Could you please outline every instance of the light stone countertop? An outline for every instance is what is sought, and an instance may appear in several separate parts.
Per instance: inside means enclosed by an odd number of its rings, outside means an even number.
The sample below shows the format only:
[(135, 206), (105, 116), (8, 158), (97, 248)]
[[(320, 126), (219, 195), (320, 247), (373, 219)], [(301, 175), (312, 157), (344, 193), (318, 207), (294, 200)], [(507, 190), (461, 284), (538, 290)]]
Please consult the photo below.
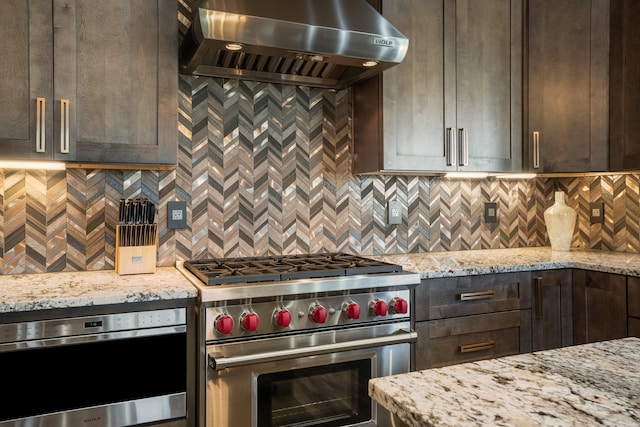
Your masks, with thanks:
[(640, 277), (640, 254), (636, 254), (620, 252), (596, 251), (573, 249), (569, 251), (552, 251), (550, 247), (532, 247), (530, 248), (494, 249), (441, 252), (433, 252), (377, 256), (373, 258), (401, 265), (405, 271), (418, 272), (423, 279), (431, 278), (476, 275), (482, 274), (574, 268)]
[(159, 267), (154, 274), (118, 275), (114, 270), (12, 275), (0, 275), (0, 313), (20, 312), (60, 308), (81, 307), (112, 304), (195, 298), (198, 290), (181, 274), (174, 267)]
[(640, 425), (640, 339), (636, 338), (621, 339), (463, 364), (372, 379), (369, 383), (369, 395), (411, 427), (477, 426), (636, 426)]

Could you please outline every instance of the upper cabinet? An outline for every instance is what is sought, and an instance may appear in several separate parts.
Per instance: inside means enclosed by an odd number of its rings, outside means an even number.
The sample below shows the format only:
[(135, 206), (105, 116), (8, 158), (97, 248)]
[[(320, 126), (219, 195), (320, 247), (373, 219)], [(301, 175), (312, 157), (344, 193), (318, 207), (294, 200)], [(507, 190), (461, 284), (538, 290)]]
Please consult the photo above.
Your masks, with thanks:
[(354, 86), (354, 173), (406, 172), (486, 171), (490, 172), (517, 171), (521, 169), (522, 125), (522, 41), (523, 1), (499, 0), (382, 0), (382, 12), (410, 41), (408, 53), (403, 63), (386, 71), (380, 76)]
[(526, 168), (534, 172), (583, 172), (608, 170), (609, 141), (609, 0), (528, 0), (528, 121), (525, 154)]
[(640, 57), (638, 53), (640, 49), (640, 3), (636, 0), (611, 0), (611, 48), (610, 79), (610, 165), (612, 170), (636, 170), (640, 168), (640, 111)]
[(5, 41), (0, 49), (4, 59), (0, 67), (0, 112), (0, 145), (3, 159), (53, 159), (69, 162), (113, 164), (158, 165), (175, 165), (177, 152), (177, 3), (173, 0), (94, 1), (88, 0), (54, 0), (48, 3), (11, 0), (0, 3), (0, 33)]

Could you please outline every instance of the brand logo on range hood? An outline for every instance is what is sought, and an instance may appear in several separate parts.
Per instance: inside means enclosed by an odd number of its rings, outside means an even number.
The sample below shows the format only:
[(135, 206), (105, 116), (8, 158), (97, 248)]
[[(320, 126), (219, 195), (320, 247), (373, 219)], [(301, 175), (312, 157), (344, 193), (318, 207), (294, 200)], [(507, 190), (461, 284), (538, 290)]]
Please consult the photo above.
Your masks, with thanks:
[(391, 47), (395, 46), (395, 42), (393, 39), (379, 38), (374, 38), (373, 40), (373, 44), (376, 45), (380, 46)]

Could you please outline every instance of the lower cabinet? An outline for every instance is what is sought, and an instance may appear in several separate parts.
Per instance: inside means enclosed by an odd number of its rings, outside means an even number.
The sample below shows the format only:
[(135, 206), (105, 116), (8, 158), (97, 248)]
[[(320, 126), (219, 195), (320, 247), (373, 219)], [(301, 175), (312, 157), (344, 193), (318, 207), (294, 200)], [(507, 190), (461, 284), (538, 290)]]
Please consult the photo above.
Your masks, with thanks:
[(591, 271), (573, 270), (573, 279), (572, 308), (573, 314), (573, 344), (580, 344), (626, 337), (628, 333), (627, 326), (627, 276)]
[(418, 334), (418, 340), (416, 346), (416, 369), (420, 370), (485, 359), (517, 354), (531, 351), (531, 311), (527, 309), (427, 321), (416, 323), (416, 330)]
[(532, 307), (531, 311), (532, 317), (532, 351), (545, 350), (567, 346), (573, 344), (572, 303), (572, 271), (568, 269), (562, 270), (552, 270), (532, 273)]
[(640, 278), (636, 277), (628, 277), (627, 281), (628, 291), (628, 298), (627, 302), (628, 314), (628, 335), (631, 336), (640, 337)]
[(531, 351), (531, 288), (529, 272), (522, 272), (430, 279), (423, 280), (415, 292), (415, 328), (418, 334), (414, 357), (416, 369), (424, 369), (527, 352)]

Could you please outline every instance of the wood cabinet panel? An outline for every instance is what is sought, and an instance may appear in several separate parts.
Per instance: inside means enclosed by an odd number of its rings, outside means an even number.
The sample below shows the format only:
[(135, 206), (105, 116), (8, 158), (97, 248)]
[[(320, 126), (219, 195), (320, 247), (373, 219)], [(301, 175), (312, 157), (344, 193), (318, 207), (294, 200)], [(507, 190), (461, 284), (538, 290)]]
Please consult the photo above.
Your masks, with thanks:
[[(0, 159), (50, 159), (52, 151), (53, 107), (52, 99), (53, 89), (53, 81), (51, 71), (53, 59), (53, 35), (51, 31), (52, 14), (51, 5), (46, 2), (29, 2), (22, 0), (3, 0), (0, 4), (0, 56), (2, 60), (0, 64)], [(43, 120), (44, 126), (41, 132), (43, 152), (36, 152), (36, 135), (38, 114), (36, 98), (45, 98)]]
[(416, 369), (425, 369), (479, 360), (516, 354), (523, 352), (530, 351), (530, 336), (527, 332), (530, 328), (530, 310), (517, 310), (511, 311), (463, 317), (417, 322), (416, 327), (418, 335), (415, 351)]
[[(409, 51), (403, 63), (386, 71), (380, 76), (352, 87), (354, 99), (354, 173), (369, 173), (381, 171), (422, 172), (465, 170), (470, 171), (512, 171), (521, 169), (522, 127), (522, 31), (523, 1), (465, 0), (382, 0), (382, 13), (410, 39)], [(464, 152), (463, 134), (468, 136), (468, 151)]]
[(572, 270), (552, 270), (532, 273), (532, 350), (536, 351), (557, 348), (571, 345), (573, 341), (572, 306)]
[(611, 38), (610, 71), (610, 165), (612, 170), (634, 170), (640, 168), (640, 122), (638, 118), (640, 111), (640, 57), (637, 53), (640, 49), (640, 3), (636, 0), (611, 0)]
[(640, 318), (640, 278), (636, 277), (627, 277), (627, 284), (628, 288), (627, 295), (628, 315), (634, 317)]
[[(609, 127), (608, 119), (609, 75), (609, 0), (560, 0), (554, 1), (530, 0), (528, 4), (528, 125), (526, 154), (528, 167), (537, 172), (583, 172), (608, 170), (608, 149)], [(538, 145), (534, 137), (534, 132), (538, 133)]]
[(416, 287), (416, 320), (420, 321), (501, 311), (516, 310), (531, 307), (530, 272), (510, 273), (472, 276), (430, 279), (423, 280), (420, 286)]
[(592, 271), (574, 270), (573, 275), (572, 303), (573, 317), (573, 344), (579, 344), (627, 337), (627, 289), (625, 276)]
[[(95, 1), (87, 0), (55, 0), (35, 2), (8, 0), (0, 3), (0, 31), (3, 41), (0, 51), (3, 60), (0, 66), (0, 159), (55, 159), (67, 162), (150, 165), (175, 165), (177, 154), (178, 123), (177, 108), (178, 77), (177, 58), (177, 3), (171, 0)], [(39, 114), (36, 107), (36, 98), (42, 98), (44, 105)], [(36, 150), (36, 137), (42, 133), (41, 150)]]

